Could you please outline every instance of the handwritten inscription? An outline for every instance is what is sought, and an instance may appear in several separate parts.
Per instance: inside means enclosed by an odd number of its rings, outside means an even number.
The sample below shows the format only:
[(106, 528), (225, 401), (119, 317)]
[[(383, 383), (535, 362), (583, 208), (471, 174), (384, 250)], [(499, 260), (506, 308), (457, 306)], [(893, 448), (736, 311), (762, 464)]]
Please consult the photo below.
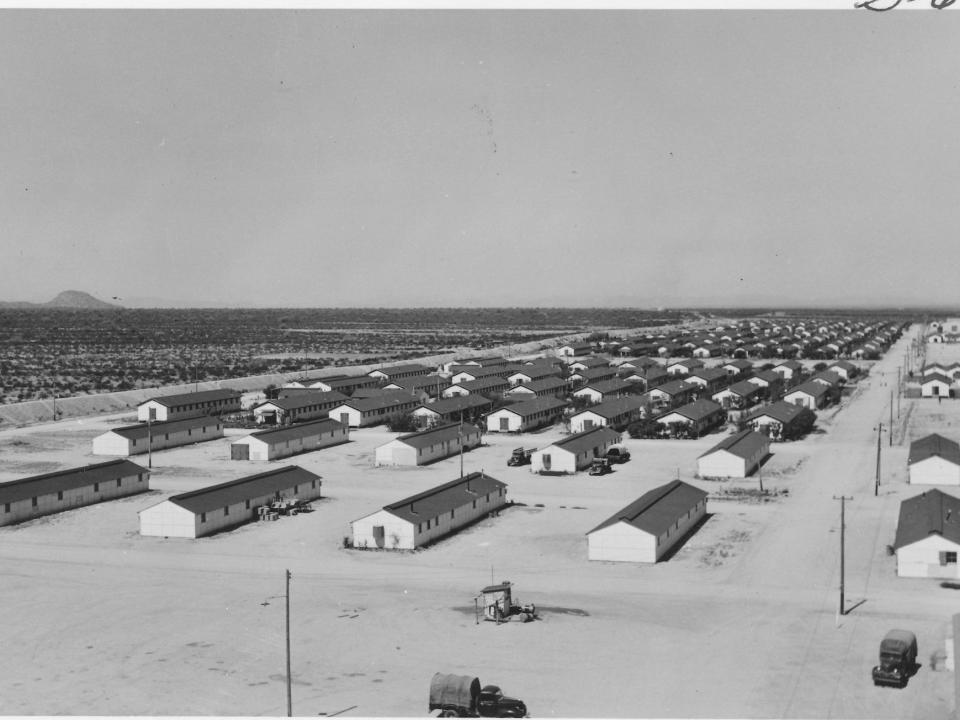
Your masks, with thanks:
[[(879, 12), (891, 10), (897, 7), (903, 2), (911, 3), (915, 0), (858, 0), (854, 4), (854, 8), (864, 8), (870, 10)], [(930, 6), (934, 9), (944, 9), (954, 4), (958, 0), (930, 0)]]

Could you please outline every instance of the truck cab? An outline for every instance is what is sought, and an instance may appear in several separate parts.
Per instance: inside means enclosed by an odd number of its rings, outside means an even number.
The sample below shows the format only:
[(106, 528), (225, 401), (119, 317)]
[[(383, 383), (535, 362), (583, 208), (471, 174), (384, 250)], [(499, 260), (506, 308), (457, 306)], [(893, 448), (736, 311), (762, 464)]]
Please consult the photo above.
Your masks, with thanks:
[(521, 700), (503, 695), (500, 688), (495, 685), (486, 685), (481, 690), (477, 705), (480, 717), (506, 717), (521, 718), (527, 714), (527, 708)]

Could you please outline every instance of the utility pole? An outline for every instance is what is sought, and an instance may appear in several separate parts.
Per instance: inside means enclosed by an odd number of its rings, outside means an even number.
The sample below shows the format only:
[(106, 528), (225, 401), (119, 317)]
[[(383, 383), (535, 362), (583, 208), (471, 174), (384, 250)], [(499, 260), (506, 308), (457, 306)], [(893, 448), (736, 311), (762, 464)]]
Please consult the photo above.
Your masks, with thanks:
[(897, 371), (897, 378), (898, 376), (897, 385), (897, 418), (900, 419), (900, 398), (902, 394), (901, 375), (901, 368), (902, 367), (898, 366)]
[(148, 414), (147, 426), (148, 428), (148, 468), (152, 469), (152, 417)]
[(888, 434), (889, 438), (889, 446), (892, 447), (893, 435), (893, 414), (894, 396), (894, 392), (895, 391), (891, 390), (890, 399), (890, 420), (888, 428), (889, 428)]
[(459, 439), (460, 451), (460, 479), (462, 479), (464, 475), (463, 456), (464, 456), (463, 437), (463, 412), (461, 409), (460, 414), (460, 422), (458, 434)]
[(290, 584), (291, 574), (288, 568), (285, 572), (286, 587), (285, 592), (286, 618), (286, 682), (287, 704), (287, 716), (292, 718), (292, 701), (291, 678), (290, 628)]
[(882, 423), (878, 423), (877, 432), (877, 449), (876, 466), (875, 489), (875, 496), (877, 496), (880, 482), (881, 462), (881, 437), (884, 429)]
[(844, 595), (845, 591), (845, 501), (854, 499), (851, 497), (841, 496), (839, 497), (833, 495), (833, 499), (841, 501), (840, 543), (840, 573), (839, 596), (839, 615), (845, 615), (845, 599)]

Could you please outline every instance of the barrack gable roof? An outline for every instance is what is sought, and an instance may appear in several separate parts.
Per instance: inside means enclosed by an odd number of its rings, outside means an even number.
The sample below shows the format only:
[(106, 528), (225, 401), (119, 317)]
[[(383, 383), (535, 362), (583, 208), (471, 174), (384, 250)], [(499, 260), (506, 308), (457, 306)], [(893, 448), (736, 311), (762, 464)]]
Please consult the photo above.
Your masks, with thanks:
[(440, 415), (444, 415), (461, 411), (473, 410), (479, 408), (488, 406), (492, 403), (487, 399), (481, 396), (471, 395), (457, 396), (450, 398), (439, 399), (434, 402), (420, 405), (417, 409), (424, 409), (435, 412)]
[(0, 503), (12, 503), (31, 498), (88, 486), (98, 482), (109, 482), (122, 477), (128, 477), (150, 472), (146, 469), (124, 458), (77, 468), (72, 468), (0, 483)]
[(418, 404), (418, 401), (411, 395), (405, 394), (405, 391), (399, 391), (404, 393), (402, 396), (392, 395), (394, 394), (375, 397), (363, 398), (350, 398), (336, 407), (348, 407), (362, 413), (373, 412), (380, 410), (386, 410), (392, 408), (401, 409)]
[(578, 392), (589, 389), (602, 394), (606, 394), (628, 390), (634, 387), (634, 384), (622, 379), (610, 379), (606, 380), (596, 381), (588, 384)]
[(699, 457), (703, 457), (719, 451), (725, 451), (744, 459), (749, 459), (753, 457), (761, 450), (769, 445), (769, 439), (764, 434), (747, 429), (727, 437), (712, 448)]
[(109, 431), (126, 439), (131, 440), (145, 439), (151, 434), (157, 436), (161, 434), (181, 432), (198, 428), (213, 426), (220, 426), (221, 422), (217, 417), (201, 416), (169, 421), (154, 421), (150, 423), (145, 422), (113, 429)]
[(218, 389), (214, 390), (204, 391), (153, 397), (139, 404), (143, 405), (149, 402), (155, 402), (166, 407), (174, 407), (189, 404), (193, 404), (211, 402), (222, 400), (235, 400), (240, 398), (242, 393), (236, 390), (228, 389)]
[[(466, 373), (477, 379), (493, 376), (504, 377), (508, 372), (505, 366), (488, 366), (469, 365), (465, 366), (458, 366), (451, 369), (451, 377), (462, 373)], [(512, 370), (515, 366), (509, 366)], [(519, 370), (519, 366), (515, 369)]]
[(778, 401), (757, 410), (750, 415), (747, 420), (750, 421), (763, 416), (767, 416), (785, 425), (791, 424), (804, 415), (809, 413), (812, 414), (812, 411), (800, 405), (783, 401)]
[(840, 360), (831, 364), (828, 369), (839, 368), (844, 370), (848, 372), (855, 371), (859, 369), (856, 365), (848, 361), (844, 360)]
[(278, 491), (287, 491), (296, 485), (307, 485), (314, 480), (319, 480), (320, 476), (297, 466), (286, 466), (276, 469), (169, 497), (168, 501), (196, 514), (207, 512), (236, 504), (245, 500), (270, 495)]
[(908, 464), (913, 464), (934, 457), (938, 457), (960, 466), (960, 444), (943, 437), (938, 434), (932, 434), (912, 442), (909, 449)]
[(794, 394), (801, 393), (806, 394), (812, 397), (817, 398), (821, 397), (829, 392), (829, 386), (819, 383), (811, 381), (807, 381), (798, 386), (786, 393), (784, 397), (789, 397)]
[(465, 505), (480, 497), (507, 488), (506, 484), (480, 472), (475, 472), (383, 507), (383, 509), (409, 522), (418, 523), (428, 520)]
[[(542, 379), (549, 376), (558, 376), (559, 370), (551, 366), (541, 365), (527, 365), (520, 368), (508, 375), (508, 379), (513, 377), (520, 376), (528, 377), (532, 380)], [(585, 374), (590, 371), (584, 371)]]
[(751, 395), (759, 393), (761, 389), (757, 384), (749, 382), (747, 379), (742, 381), (739, 381), (731, 385), (723, 391), (719, 391), (717, 394), (724, 392), (731, 392), (737, 395), (745, 397)]
[(443, 442), (455, 440), (462, 436), (480, 435), (480, 430), (472, 424), (449, 423), (449, 424), (440, 425), (421, 431), (399, 436), (393, 439), (415, 448), (426, 448)]
[(534, 393), (561, 389), (566, 387), (566, 384), (560, 377), (550, 376), (517, 386), (511, 390), (525, 389)]
[(556, 442), (551, 446), (576, 454), (593, 449), (607, 442), (619, 442), (621, 434), (605, 426), (601, 426), (575, 434)]
[(347, 396), (335, 391), (317, 391), (309, 393), (301, 393), (294, 395), (265, 401), (256, 407), (258, 408), (270, 405), (285, 411), (292, 411), (316, 405), (331, 407), (348, 400)]
[(576, 365), (581, 365), (585, 369), (597, 367), (609, 367), (610, 365), (609, 361), (604, 358), (596, 356), (586, 356), (575, 360), (574, 362), (570, 363), (571, 366)]
[(373, 373), (381, 373), (390, 379), (393, 375), (408, 374), (426, 374), (434, 370), (433, 368), (417, 363), (410, 363), (380, 368), (370, 371), (369, 375)]
[(704, 501), (709, 493), (679, 480), (675, 480), (646, 493), (587, 533), (588, 535), (619, 522), (623, 522), (656, 536), (662, 535), (689, 511)]
[(436, 375), (429, 374), (407, 377), (389, 381), (386, 385), (394, 385), (406, 390), (414, 390), (424, 388), (437, 388), (444, 389), (450, 385), (449, 379)]
[(754, 373), (752, 377), (765, 382), (779, 384), (783, 380), (782, 376), (772, 370), (762, 370)]
[(572, 374), (589, 382), (593, 380), (609, 378), (616, 374), (616, 369), (608, 365), (589, 368), (574, 373)]
[(937, 372), (933, 372), (924, 376), (921, 381), (921, 385), (925, 385), (934, 381), (940, 382), (947, 385), (952, 384), (953, 380), (949, 377)]
[(499, 376), (490, 376), (475, 380), (458, 383), (451, 387), (459, 387), (467, 390), (470, 392), (481, 392), (494, 389), (507, 387), (509, 384), (505, 379)]
[(932, 535), (939, 535), (947, 540), (960, 544), (960, 500), (937, 489), (933, 489), (903, 501), (900, 507), (900, 512), (894, 545), (895, 550), (924, 539)]
[(709, 382), (727, 378), (727, 374), (722, 368), (700, 368), (689, 373), (688, 377), (695, 377)]
[(560, 411), (567, 406), (564, 401), (551, 397), (541, 397), (521, 402), (501, 408), (496, 412), (509, 412), (523, 418), (533, 416), (543, 412)]
[(674, 395), (691, 392), (700, 389), (698, 385), (681, 380), (670, 381), (653, 389), (649, 392), (657, 392), (669, 395)]
[(715, 402), (705, 399), (700, 399), (675, 409), (665, 412), (664, 415), (677, 414), (681, 415), (694, 422), (705, 419), (715, 414), (723, 412), (723, 408)]
[(574, 417), (587, 413), (591, 413), (609, 420), (610, 419), (619, 417), (624, 414), (636, 411), (642, 409), (644, 405), (643, 401), (637, 397), (624, 397), (607, 400), (587, 408), (575, 414)]
[(270, 444), (311, 437), (321, 433), (335, 431), (346, 427), (339, 422), (331, 418), (324, 418), (251, 433), (247, 438), (254, 438)]
[(802, 363), (794, 360), (786, 360), (779, 363), (775, 367), (781, 367), (789, 369), (792, 371), (802, 371), (803, 367)]

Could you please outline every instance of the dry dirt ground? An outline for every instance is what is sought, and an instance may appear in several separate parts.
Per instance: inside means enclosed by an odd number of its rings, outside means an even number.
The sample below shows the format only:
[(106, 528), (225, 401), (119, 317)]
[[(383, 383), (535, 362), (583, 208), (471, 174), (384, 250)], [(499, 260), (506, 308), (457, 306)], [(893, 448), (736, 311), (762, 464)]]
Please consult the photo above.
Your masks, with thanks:
[[(607, 476), (540, 477), (504, 464), (515, 445), (542, 446), (559, 437), (558, 429), (519, 437), (486, 435), (486, 446), (464, 456), (465, 471), (483, 470), (507, 483), (514, 506), (420, 552), (346, 551), (342, 542), (353, 520), (393, 501), (458, 476), (457, 457), (418, 469), (373, 468), (373, 449), (393, 435), (382, 429), (357, 430), (349, 444), (288, 459), (323, 476), (324, 498), (311, 514), (254, 524), (197, 541), (139, 537), (136, 513), (167, 496), (262, 470), (263, 464), (230, 462), (228, 439), (154, 453), (150, 493), (0, 529), (0, 634), (0, 713), (21, 715), (285, 715), (284, 568), (292, 571), (291, 598), (293, 710), (296, 715), (426, 716), (429, 679), (436, 671), (471, 674), (525, 700), (533, 717), (947, 718), (953, 710), (953, 679), (940, 662), (951, 614), (960, 610), (960, 595), (934, 581), (898, 579), (886, 546), (893, 541), (900, 500), (919, 491), (904, 484), (908, 440), (935, 428), (960, 426), (960, 403), (903, 402), (892, 448), (883, 435), (880, 493), (875, 497), (876, 423), (887, 420), (897, 360), (880, 361), (840, 410), (822, 413), (817, 432), (801, 442), (776, 445), (763, 473), (764, 487), (778, 494), (766, 503), (718, 499), (732, 488), (757, 487), (758, 480), (706, 482), (695, 477), (697, 456), (722, 438), (721, 433), (693, 441), (627, 441), (634, 459)], [(653, 566), (587, 561), (585, 533), (642, 493), (678, 476), (712, 492), (708, 519), (670, 559)], [(0, 435), (0, 481), (93, 461), (90, 439), (130, 414), (5, 430)], [(875, 688), (869, 678), (881, 636), (895, 626), (917, 632), (922, 666), (905, 690)], [(536, 603), (542, 619), (533, 623), (475, 624), (473, 598), (484, 584), (507, 579), (515, 582), (516, 600)], [(840, 495), (851, 497), (846, 506), (846, 615), (838, 616)], [(887, 356), (901, 359), (905, 345)]]

